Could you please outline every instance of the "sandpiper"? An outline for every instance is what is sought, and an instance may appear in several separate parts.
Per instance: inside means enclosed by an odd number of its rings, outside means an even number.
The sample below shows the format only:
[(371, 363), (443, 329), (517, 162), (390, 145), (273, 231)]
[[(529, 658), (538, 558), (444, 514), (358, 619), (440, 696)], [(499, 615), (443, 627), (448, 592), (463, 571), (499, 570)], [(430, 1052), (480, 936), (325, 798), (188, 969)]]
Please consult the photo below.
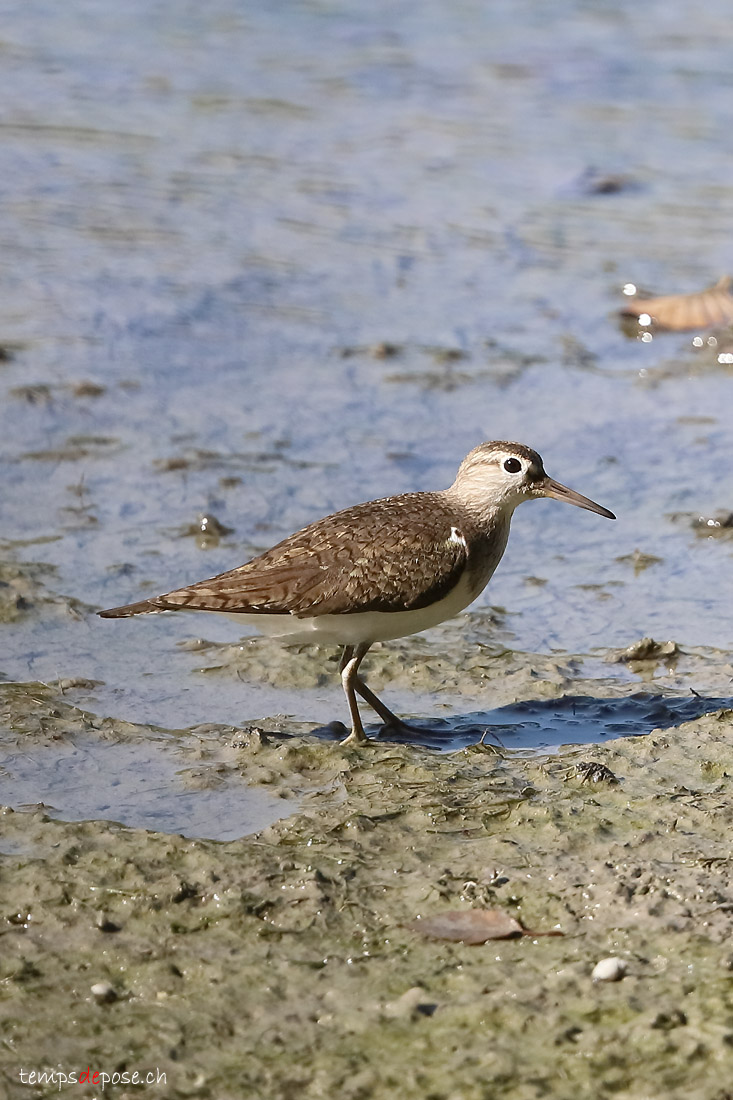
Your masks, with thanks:
[(343, 646), (339, 669), (351, 716), (351, 730), (344, 743), (364, 742), (366, 738), (356, 699), (357, 692), (390, 728), (399, 729), (404, 723), (369, 689), (359, 675), (359, 666), (373, 643), (418, 633), (460, 613), (484, 590), (505, 551), (513, 510), (525, 500), (550, 496), (614, 520), (613, 513), (547, 476), (539, 454), (525, 445), (509, 442), (485, 442), (471, 451), (461, 464), (453, 484), (446, 490), (400, 494), (356, 505), (316, 521), (245, 564), (216, 576), (153, 598), (98, 612), (105, 619), (180, 610), (216, 612), (288, 642), (309, 642)]

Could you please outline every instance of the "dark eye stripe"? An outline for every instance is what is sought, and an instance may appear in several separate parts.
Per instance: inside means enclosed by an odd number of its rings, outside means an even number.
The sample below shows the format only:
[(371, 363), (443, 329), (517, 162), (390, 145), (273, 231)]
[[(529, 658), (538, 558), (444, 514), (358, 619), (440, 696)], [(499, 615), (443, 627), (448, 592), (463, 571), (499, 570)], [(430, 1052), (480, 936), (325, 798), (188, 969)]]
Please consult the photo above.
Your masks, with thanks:
[(521, 471), (522, 467), (520, 461), (517, 459), (512, 457), (506, 459), (503, 464), (505, 470), (510, 473), (517, 473)]

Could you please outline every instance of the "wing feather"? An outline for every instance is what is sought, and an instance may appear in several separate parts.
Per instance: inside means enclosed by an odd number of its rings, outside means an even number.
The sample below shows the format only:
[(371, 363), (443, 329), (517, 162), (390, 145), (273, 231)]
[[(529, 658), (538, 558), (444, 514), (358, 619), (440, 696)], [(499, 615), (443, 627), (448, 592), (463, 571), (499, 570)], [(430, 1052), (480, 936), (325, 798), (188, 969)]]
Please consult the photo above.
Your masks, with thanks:
[(254, 614), (290, 614), (301, 617), (374, 611), (393, 612), (422, 608), (442, 598), (457, 584), (468, 564), (467, 541), (455, 527), (455, 508), (448, 509), (440, 494), (414, 493), (358, 505), (315, 522), (244, 565), (210, 578), (127, 608), (111, 609), (118, 614), (188, 609)]

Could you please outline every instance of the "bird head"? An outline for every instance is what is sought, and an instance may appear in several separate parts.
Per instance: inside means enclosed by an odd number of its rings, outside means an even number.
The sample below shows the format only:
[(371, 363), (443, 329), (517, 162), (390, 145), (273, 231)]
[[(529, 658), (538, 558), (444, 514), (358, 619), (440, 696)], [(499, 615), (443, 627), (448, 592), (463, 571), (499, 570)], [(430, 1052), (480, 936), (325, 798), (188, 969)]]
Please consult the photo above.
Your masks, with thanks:
[(595, 502), (549, 477), (539, 454), (527, 446), (512, 442), (495, 441), (483, 443), (470, 452), (461, 464), (452, 490), (458, 492), (467, 503), (509, 514), (523, 501), (537, 498), (550, 497), (596, 513), (610, 519), (615, 519), (614, 514)]

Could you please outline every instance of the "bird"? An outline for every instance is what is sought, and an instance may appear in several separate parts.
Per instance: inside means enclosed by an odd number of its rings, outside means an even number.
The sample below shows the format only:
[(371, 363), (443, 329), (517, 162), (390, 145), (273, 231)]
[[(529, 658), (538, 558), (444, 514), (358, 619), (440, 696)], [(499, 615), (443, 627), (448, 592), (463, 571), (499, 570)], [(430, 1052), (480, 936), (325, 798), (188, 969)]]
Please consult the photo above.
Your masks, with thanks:
[(489, 441), (474, 447), (461, 463), (453, 484), (444, 490), (401, 493), (349, 507), (310, 524), (244, 564), (214, 576), (151, 598), (97, 612), (102, 618), (124, 618), (144, 614), (177, 611), (214, 612), (287, 642), (342, 646), (339, 671), (352, 725), (343, 744), (363, 744), (367, 739), (357, 701), (357, 694), (376, 712), (389, 732), (408, 728), (365, 683), (358, 670), (372, 644), (418, 633), (459, 614), (482, 593), (505, 552), (513, 511), (523, 501), (550, 497), (615, 520), (614, 513), (547, 476), (539, 453), (517, 442)]

